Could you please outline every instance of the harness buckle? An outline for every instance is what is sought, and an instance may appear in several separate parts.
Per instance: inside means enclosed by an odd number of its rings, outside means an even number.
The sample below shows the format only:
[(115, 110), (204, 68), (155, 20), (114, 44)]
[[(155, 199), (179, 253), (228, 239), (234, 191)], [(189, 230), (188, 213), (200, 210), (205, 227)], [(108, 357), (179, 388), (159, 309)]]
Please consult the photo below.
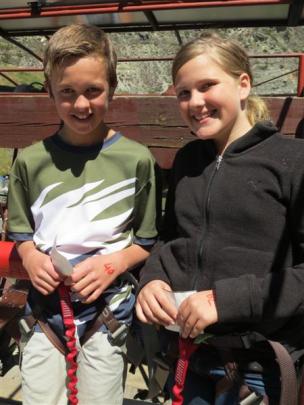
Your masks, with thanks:
[(33, 328), (33, 326), (28, 324), (26, 320), (27, 319), (21, 318), (18, 323), (19, 325), (20, 330), (26, 335), (28, 335), (32, 332)]
[(122, 346), (126, 341), (127, 336), (129, 331), (129, 327), (126, 324), (122, 323), (121, 323), (119, 327), (113, 332), (110, 332), (108, 329), (108, 339), (111, 345), (114, 346)]

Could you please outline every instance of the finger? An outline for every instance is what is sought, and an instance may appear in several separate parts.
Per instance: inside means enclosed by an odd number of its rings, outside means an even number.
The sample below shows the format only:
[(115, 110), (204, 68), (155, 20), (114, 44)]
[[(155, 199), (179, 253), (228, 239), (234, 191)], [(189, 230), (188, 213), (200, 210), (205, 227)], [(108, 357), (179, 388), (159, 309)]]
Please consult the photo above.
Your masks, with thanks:
[(40, 292), (40, 293), (44, 295), (48, 295), (49, 293), (47, 289), (32, 281), (32, 283), (35, 289)]
[(64, 277), (58, 272), (54, 269), (50, 269), (49, 268), (45, 269), (45, 274), (46, 274), (53, 280), (57, 282), (58, 282), (62, 281)]
[(137, 317), (141, 322), (150, 324), (152, 323), (151, 320), (148, 319), (145, 315), (140, 304), (138, 302), (135, 307), (136, 309), (136, 315)]
[(194, 316), (190, 314), (188, 317), (184, 318), (181, 315), (181, 323), (179, 324), (181, 329), (181, 334), (183, 338), (185, 338), (189, 337), (192, 330), (194, 326), (197, 322), (197, 318)]
[(161, 306), (159, 301), (153, 296), (151, 296), (149, 300), (144, 303), (149, 305), (146, 305), (144, 307), (145, 312), (148, 311), (147, 314), (149, 316), (151, 315), (157, 322), (158, 323), (164, 326), (167, 326), (175, 323), (175, 319), (168, 315), (165, 309)]
[(154, 315), (155, 308), (150, 308), (150, 303), (143, 301), (141, 305), (142, 310), (145, 316), (151, 323), (162, 324), (162, 322), (159, 318), (159, 317)]
[(71, 278), (71, 279), (74, 284), (73, 285), (71, 288), (72, 291), (78, 293), (84, 292), (83, 291), (83, 290), (88, 289), (86, 295), (90, 295), (88, 294), (92, 292), (92, 289), (90, 291), (90, 286), (91, 288), (93, 287), (91, 286), (96, 285), (96, 281), (92, 274), (89, 273), (85, 275), (82, 278), (77, 281), (76, 282), (72, 275)]
[(47, 260), (42, 264), (41, 268), (44, 272), (44, 273), (49, 275), (53, 280), (57, 281), (61, 281), (63, 278), (61, 274), (57, 271), (49, 257), (47, 257)]
[(163, 290), (165, 292), (157, 297), (160, 305), (167, 315), (174, 321), (176, 320), (177, 315), (177, 311), (176, 304), (172, 297), (172, 292)]
[(62, 280), (62, 278), (56, 274), (56, 276), (54, 279), (53, 275), (48, 273), (49, 272), (44, 272), (40, 278), (40, 280), (45, 282), (51, 286), (55, 288), (57, 287)]
[(55, 280), (46, 272), (48, 271), (42, 270), (41, 269), (36, 273), (32, 274), (31, 279), (33, 283), (43, 288), (45, 288), (49, 289), (49, 288), (53, 289), (57, 287), (59, 283), (60, 282)]
[(179, 314), (183, 314), (184, 318), (188, 316), (190, 316), (189, 315), (191, 311), (189, 308), (189, 298), (187, 298), (183, 300), (179, 306), (178, 311)]
[(47, 283), (43, 281), (39, 280), (38, 282), (33, 282), (34, 287), (40, 292), (44, 295), (48, 295), (54, 291), (56, 287), (51, 286)]
[(204, 327), (202, 322), (199, 320), (198, 320), (190, 332), (190, 338), (195, 338), (199, 335), (204, 331)]
[(96, 300), (101, 294), (102, 293), (102, 289), (95, 289), (92, 294), (88, 295), (90, 296), (85, 296), (85, 298), (83, 298), (82, 297), (81, 302), (85, 304), (90, 304)]
[(85, 300), (91, 296), (95, 291), (100, 289), (100, 284), (96, 282), (86, 283), (83, 287), (77, 284), (82, 284), (84, 283), (80, 282), (76, 284), (71, 288), (71, 291), (75, 292), (80, 296), (82, 300)]
[(89, 263), (84, 262), (77, 264), (74, 268), (74, 270), (70, 277), (73, 282), (76, 283), (83, 279), (92, 272), (93, 268)]
[(177, 317), (176, 318), (176, 322), (182, 327), (183, 327), (185, 323), (191, 315), (191, 311), (188, 305), (184, 305), (186, 304), (183, 302), (182, 302), (178, 309)]

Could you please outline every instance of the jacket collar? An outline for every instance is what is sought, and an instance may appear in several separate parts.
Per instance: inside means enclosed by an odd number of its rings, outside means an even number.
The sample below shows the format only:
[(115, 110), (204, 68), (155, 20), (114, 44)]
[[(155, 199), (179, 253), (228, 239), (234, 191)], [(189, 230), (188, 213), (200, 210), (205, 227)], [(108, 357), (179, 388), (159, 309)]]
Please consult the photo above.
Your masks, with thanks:
[(227, 156), (243, 152), (256, 145), (270, 137), (274, 134), (278, 132), (278, 129), (269, 121), (263, 121), (257, 123), (245, 134), (236, 140), (229, 145), (224, 153)]

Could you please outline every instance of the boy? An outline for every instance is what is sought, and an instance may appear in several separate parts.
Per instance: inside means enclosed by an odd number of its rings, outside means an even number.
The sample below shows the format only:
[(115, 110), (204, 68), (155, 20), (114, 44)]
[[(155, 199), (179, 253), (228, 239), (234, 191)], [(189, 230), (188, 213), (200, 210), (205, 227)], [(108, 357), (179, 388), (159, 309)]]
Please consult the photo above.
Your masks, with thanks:
[[(31, 279), (32, 287), (30, 292), (27, 313), (40, 306), (47, 324), (60, 340), (65, 340), (57, 288), (62, 281), (70, 287), (78, 339), (78, 399), (82, 405), (117, 405), (123, 402), (124, 345), (108, 340), (109, 331), (103, 323), (81, 347), (79, 341), (85, 334), (87, 325), (94, 322), (105, 302), (113, 313), (116, 320), (124, 324), (130, 324), (134, 299), (130, 284), (123, 279), (122, 274), (145, 260), (156, 236), (155, 221), (155, 202), (154, 161), (148, 150), (143, 146), (126, 138), (106, 126), (104, 119), (117, 84), (116, 71), (116, 55), (106, 34), (97, 27), (76, 24), (59, 29), (51, 38), (45, 52), (44, 67), (47, 88), (62, 122), (61, 127), (55, 135), (25, 149), (17, 158), (10, 176), (9, 203), (9, 237), (17, 242), (18, 252)], [(24, 348), (22, 366), (23, 405), (43, 404), (56, 405), (67, 404), (69, 394), (66, 388), (66, 365), (64, 355), (54, 347), (37, 323)], [(54, 246), (73, 266), (73, 274), (66, 279), (57, 272), (49, 255)]]

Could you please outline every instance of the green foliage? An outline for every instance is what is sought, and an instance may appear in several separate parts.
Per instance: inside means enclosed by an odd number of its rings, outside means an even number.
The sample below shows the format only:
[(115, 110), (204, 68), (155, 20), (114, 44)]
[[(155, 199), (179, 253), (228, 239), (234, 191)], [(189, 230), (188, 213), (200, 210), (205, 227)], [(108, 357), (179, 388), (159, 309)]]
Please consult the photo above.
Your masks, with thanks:
[(6, 149), (0, 148), (0, 175), (6, 175), (9, 173), (12, 161), (12, 157), (13, 151), (12, 149)]
[[(11, 72), (7, 73), (4, 73), (7, 75), (18, 84), (30, 84), (34, 82), (38, 82), (42, 84), (43, 84), (44, 80), (44, 77), (43, 72), (17, 72), (19, 73)], [(0, 85), (10, 85), (14, 86), (13, 83), (12, 83), (5, 78), (1, 76), (0, 77)]]

